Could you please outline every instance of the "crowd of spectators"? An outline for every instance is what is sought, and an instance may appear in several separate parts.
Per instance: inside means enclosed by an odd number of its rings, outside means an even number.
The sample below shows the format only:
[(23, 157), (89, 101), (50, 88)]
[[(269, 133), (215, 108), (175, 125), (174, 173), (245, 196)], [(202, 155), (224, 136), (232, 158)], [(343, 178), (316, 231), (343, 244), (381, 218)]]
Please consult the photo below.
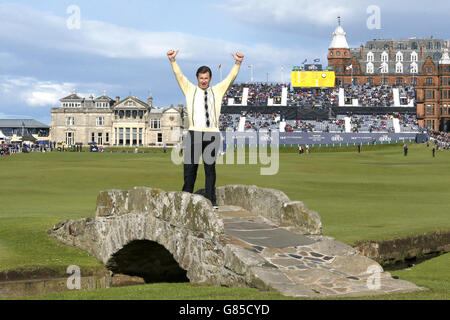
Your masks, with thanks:
[[(273, 98), (276, 105), (281, 102), (282, 89), (287, 87), (288, 93), (287, 106), (296, 106), (300, 107), (305, 106), (321, 107), (325, 108), (339, 106), (339, 87), (333, 88), (292, 88), (291, 84), (277, 83), (243, 83), (239, 84), (234, 84), (226, 93), (223, 100), (223, 105), (228, 105), (228, 98), (234, 98), (236, 104), (242, 103), (243, 99), (242, 95), (245, 87), (249, 89), (247, 106), (267, 106), (269, 98)], [(345, 104), (351, 103), (353, 99), (357, 99), (360, 106), (376, 107), (385, 106), (392, 106), (394, 103), (393, 86), (375, 86), (368, 84), (363, 85), (347, 85), (343, 86), (345, 93)], [(408, 104), (411, 99), (415, 99), (416, 93), (414, 86), (398, 86), (402, 104)]]
[(337, 119), (335, 120), (321, 120), (311, 121), (295, 120), (287, 121), (287, 124), (285, 128), (285, 132), (306, 132), (304, 133), (311, 132), (344, 132), (345, 128), (345, 122), (341, 119)]
[(439, 151), (440, 150), (450, 150), (450, 134), (447, 132), (435, 132), (433, 131), (429, 133), (430, 139), (432, 141), (437, 145)]
[(325, 107), (335, 107), (339, 105), (338, 90), (332, 89), (320, 88), (322, 89), (298, 89), (288, 92), (288, 106), (297, 106), (302, 107), (302, 106)]
[(42, 145), (34, 144), (27, 145), (29, 144), (27, 144), (9, 143), (4, 142), (0, 144), (0, 156), (5, 156), (17, 153), (41, 152), (45, 152), (47, 151), (47, 147)]
[(241, 115), (237, 114), (232, 115), (228, 114), (221, 114), (220, 116), (219, 123), (219, 127), (220, 131), (224, 132), (225, 131), (236, 131), (238, 127), (240, 121)]
[(244, 131), (258, 131), (262, 130), (271, 131), (275, 131), (280, 130), (281, 122), (286, 122), (285, 132), (345, 132), (345, 117), (350, 117), (351, 132), (358, 133), (366, 132), (373, 133), (395, 133), (394, 123), (394, 119), (399, 119), (400, 132), (420, 132), (416, 116), (404, 114), (366, 115), (339, 115), (336, 119), (324, 120), (287, 120), (279, 114), (264, 114), (257, 112), (243, 112), (242, 114), (226, 115), (221, 115), (220, 122), (220, 131), (238, 131), (240, 122), (245, 118)]
[[(388, 107), (394, 105), (394, 100), (393, 91), (394, 87), (390, 86), (374, 86), (368, 84), (364, 85), (346, 85), (344, 88), (345, 92), (345, 96), (347, 100), (346, 103), (351, 102), (351, 99), (357, 99), (360, 106), (364, 106), (373, 107), (386, 106)], [(403, 86), (399, 87), (399, 91), (400, 97), (404, 99), (401, 103), (406, 104), (412, 99), (415, 99), (416, 94), (415, 90), (413, 86)]]
[(228, 98), (234, 98), (236, 104), (241, 104), (243, 96), (242, 98), (244, 87), (249, 89), (247, 104), (249, 106), (264, 106), (268, 104), (268, 99), (272, 97), (275, 101), (275, 103), (280, 103), (281, 101), (282, 90), (285, 86), (288, 90), (288, 92), (291, 91), (290, 84), (274, 83), (269, 84), (267, 83), (243, 83), (239, 84), (233, 84), (229, 89), (225, 95), (223, 99), (223, 105), (228, 105)]
[(280, 115), (275, 113), (271, 114), (265, 114), (249, 112), (243, 115), (246, 119), (245, 123), (245, 127), (244, 127), (246, 131), (264, 131), (279, 130), (280, 123), (283, 119), (280, 118)]
[(401, 132), (418, 132), (419, 130), (418, 122), (416, 116), (404, 114), (399, 114), (397, 113), (392, 115), (387, 114), (385, 115), (355, 115), (351, 116), (352, 132), (383, 132), (394, 133), (395, 131), (393, 119), (399, 119), (400, 128)]

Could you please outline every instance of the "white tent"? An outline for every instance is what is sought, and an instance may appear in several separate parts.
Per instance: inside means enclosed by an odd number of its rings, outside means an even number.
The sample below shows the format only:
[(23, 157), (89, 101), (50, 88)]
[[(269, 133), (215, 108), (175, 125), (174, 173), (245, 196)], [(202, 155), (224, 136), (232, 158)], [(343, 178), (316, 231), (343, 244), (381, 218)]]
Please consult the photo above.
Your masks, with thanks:
[(6, 138), (6, 137), (0, 129), (0, 140), (5, 140)]

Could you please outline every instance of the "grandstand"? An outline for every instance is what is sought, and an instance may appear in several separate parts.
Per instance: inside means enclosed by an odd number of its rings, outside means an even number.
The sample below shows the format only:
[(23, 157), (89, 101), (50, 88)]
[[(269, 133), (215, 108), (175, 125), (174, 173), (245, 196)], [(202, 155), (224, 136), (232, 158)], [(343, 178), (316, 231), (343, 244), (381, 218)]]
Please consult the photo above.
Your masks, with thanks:
[(400, 86), (396, 87), (390, 86), (350, 85), (333, 88), (291, 88), (291, 84), (283, 84), (246, 83), (242, 84), (235, 84), (229, 89), (224, 97), (223, 102), (223, 106), (287, 106), (342, 107), (416, 107), (415, 97), (416, 93), (414, 86)]
[(424, 129), (419, 127), (416, 114), (415, 88), (411, 86), (377, 86), (365, 85), (345, 86), (330, 88), (293, 88), (291, 84), (281, 83), (244, 83), (233, 85), (227, 92), (224, 98), (221, 119), (220, 131), (249, 132), (278, 131), (282, 133), (320, 133), (341, 134), (345, 133), (354, 134), (391, 134), (418, 133)]

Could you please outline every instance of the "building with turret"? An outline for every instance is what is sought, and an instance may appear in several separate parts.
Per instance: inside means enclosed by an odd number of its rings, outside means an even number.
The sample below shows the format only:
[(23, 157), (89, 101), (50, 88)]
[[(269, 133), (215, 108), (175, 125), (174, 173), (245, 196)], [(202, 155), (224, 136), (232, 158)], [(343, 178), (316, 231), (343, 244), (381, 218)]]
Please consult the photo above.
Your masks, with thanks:
[(450, 59), (448, 58), (449, 42), (442, 39), (426, 38), (420, 39), (416, 38), (402, 39), (376, 39), (369, 41), (357, 48), (350, 48), (347, 41), (347, 35), (340, 23), (333, 33), (333, 38), (328, 51), (328, 64), (336, 75), (336, 85), (362, 85), (379, 86), (383, 85), (403, 87), (414, 87), (416, 92), (417, 115), (420, 126), (437, 131), (450, 131), (449, 119), (450, 95)]
[(105, 146), (171, 146), (180, 143), (183, 127), (183, 107), (154, 108), (151, 94), (146, 103), (136, 97), (130, 96), (122, 100), (117, 96), (115, 100), (107, 96), (105, 91), (103, 96), (94, 99), (92, 95), (87, 99), (80, 96), (75, 91), (70, 95), (60, 100), (60, 107), (51, 109), (51, 121), (50, 141), (70, 145), (80, 144), (85, 145), (92, 143)]

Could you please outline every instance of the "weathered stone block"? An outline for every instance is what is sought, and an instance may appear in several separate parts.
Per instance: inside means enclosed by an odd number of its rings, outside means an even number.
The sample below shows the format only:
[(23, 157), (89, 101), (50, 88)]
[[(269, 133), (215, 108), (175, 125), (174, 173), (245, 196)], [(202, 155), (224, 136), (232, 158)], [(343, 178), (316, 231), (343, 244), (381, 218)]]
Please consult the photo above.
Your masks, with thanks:
[(291, 226), (298, 227), (305, 234), (318, 235), (322, 235), (322, 224), (321, 219), (318, 213), (314, 211), (307, 209), (302, 202), (293, 202), (285, 203), (282, 209), (281, 218), (281, 224), (284, 226)]
[(128, 213), (128, 206), (127, 201), (128, 197), (128, 191), (113, 190), (108, 191), (101, 191), (97, 198), (97, 203), (96, 216), (107, 216), (122, 215)]

